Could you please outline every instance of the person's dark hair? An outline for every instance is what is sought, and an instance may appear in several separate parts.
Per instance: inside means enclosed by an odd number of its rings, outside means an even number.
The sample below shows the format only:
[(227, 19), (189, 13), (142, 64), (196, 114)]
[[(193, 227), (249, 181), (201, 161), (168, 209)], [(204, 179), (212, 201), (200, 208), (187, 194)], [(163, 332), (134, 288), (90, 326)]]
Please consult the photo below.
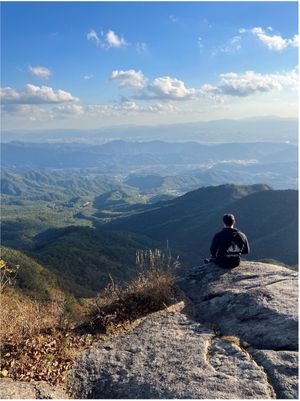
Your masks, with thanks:
[(223, 217), (223, 221), (225, 225), (229, 227), (233, 225), (234, 223), (235, 225), (236, 220), (233, 214), (225, 214)]

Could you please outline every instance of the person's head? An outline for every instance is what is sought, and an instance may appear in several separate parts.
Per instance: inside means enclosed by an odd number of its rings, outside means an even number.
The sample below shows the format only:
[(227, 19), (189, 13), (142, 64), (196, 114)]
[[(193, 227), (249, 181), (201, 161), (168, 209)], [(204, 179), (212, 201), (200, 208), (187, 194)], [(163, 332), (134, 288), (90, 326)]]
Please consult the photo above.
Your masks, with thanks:
[(233, 226), (236, 222), (236, 220), (233, 214), (225, 214), (223, 217), (223, 222), (225, 227), (233, 227)]

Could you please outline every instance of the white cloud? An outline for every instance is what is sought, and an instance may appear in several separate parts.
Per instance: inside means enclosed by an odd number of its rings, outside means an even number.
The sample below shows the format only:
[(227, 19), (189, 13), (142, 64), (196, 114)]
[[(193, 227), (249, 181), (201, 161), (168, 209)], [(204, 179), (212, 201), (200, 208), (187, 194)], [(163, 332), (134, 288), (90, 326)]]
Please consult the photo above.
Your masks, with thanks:
[(132, 89), (137, 90), (142, 89), (144, 88), (146, 83), (146, 79), (142, 71), (136, 71), (131, 69), (131, 70), (124, 71), (120, 70), (121, 71), (115, 70), (113, 71), (110, 77), (110, 80), (117, 80), (119, 83), (119, 87), (122, 88)]
[(123, 36), (119, 37), (113, 30), (108, 30), (105, 35), (104, 32), (101, 32), (100, 35), (102, 39), (100, 39), (98, 33), (94, 30), (92, 29), (87, 35), (87, 39), (96, 43), (96, 45), (100, 46), (101, 48), (108, 49), (114, 47), (116, 48), (121, 47), (127, 45), (127, 43), (124, 37)]
[(196, 89), (186, 87), (183, 81), (167, 76), (159, 77), (148, 83), (148, 80), (141, 71), (130, 70), (126, 71), (116, 71), (111, 72), (110, 80), (119, 80), (119, 88), (124, 89), (130, 89), (137, 92), (133, 99), (148, 100), (154, 99), (169, 100), (189, 100), (197, 97), (198, 93)]
[(110, 30), (105, 35), (108, 47), (119, 47), (124, 46), (127, 44), (123, 36), (122, 37), (118, 37), (118, 36), (114, 31)]
[(28, 70), (31, 74), (40, 78), (47, 79), (52, 75), (52, 71), (49, 69), (45, 67), (39, 66), (34, 67), (30, 66), (29, 65)]
[[(284, 89), (298, 87), (298, 71), (295, 69), (290, 72), (263, 74), (252, 71), (246, 71), (242, 73), (231, 72), (220, 74), (220, 80), (217, 85), (205, 84), (198, 88), (187, 87), (183, 81), (168, 76), (158, 77), (149, 82), (142, 72), (133, 70), (123, 71), (113, 70), (110, 79), (119, 81), (119, 87), (134, 90), (136, 95), (131, 98), (125, 98), (121, 101), (113, 104), (83, 105), (74, 102), (79, 100), (67, 92), (60, 90), (56, 91), (46, 86), (36, 86), (28, 84), (23, 90), (19, 91), (9, 87), (1, 88), (2, 110), (13, 118), (21, 118), (34, 121), (41, 121), (81, 117), (85, 118), (101, 116), (141, 115), (147, 113), (159, 114), (177, 112), (178, 108), (174, 106), (176, 100), (211, 100), (220, 103), (231, 98), (246, 97), (260, 93), (267, 93)], [(137, 99), (148, 101), (138, 103)], [(157, 103), (149, 101), (159, 99)], [(43, 104), (47, 106), (41, 108)]]
[(203, 85), (200, 89), (202, 95), (223, 103), (226, 97), (247, 97), (259, 93), (265, 93), (277, 90), (281, 90), (288, 87), (295, 89), (298, 87), (298, 75), (296, 69), (290, 72), (281, 74), (264, 74), (256, 73), (253, 71), (247, 71), (240, 74), (232, 72), (220, 74), (220, 84), (216, 86), (208, 84)]
[(1, 110), (15, 119), (18, 118), (27, 120), (32, 121), (43, 121), (52, 120), (54, 116), (51, 111), (36, 105), (18, 104), (1, 104)]
[(176, 100), (185, 100), (195, 98), (197, 95), (197, 90), (193, 88), (186, 88), (184, 82), (175, 78), (167, 76), (157, 78), (146, 88), (158, 98)]
[(118, 103), (112, 104), (101, 104), (89, 105), (86, 107), (86, 111), (88, 114), (97, 115), (109, 115), (113, 114), (116, 115), (121, 112), (126, 112), (139, 111), (139, 106), (134, 102), (129, 100)]
[(201, 97), (205, 99), (209, 99), (217, 103), (224, 103), (225, 99), (224, 95), (223, 95), (221, 90), (217, 87), (210, 84), (203, 84), (199, 90), (199, 95), (201, 95)]
[(264, 43), (269, 49), (278, 51), (283, 49), (287, 47), (288, 46), (288, 42), (284, 39), (281, 36), (277, 35), (270, 36), (266, 34), (258, 32), (259, 33), (255, 33), (262, 43)]
[(256, 73), (253, 71), (247, 71), (242, 74), (233, 73), (233, 72), (220, 75), (221, 79), (221, 85), (217, 89), (221, 94), (233, 96), (239, 96), (243, 97), (251, 95), (258, 92), (269, 92), (275, 90), (280, 90), (286, 87), (297, 87), (298, 83), (298, 73), (294, 70), (284, 74), (264, 74)]
[(179, 110), (178, 108), (171, 103), (157, 103), (157, 104), (149, 106), (150, 108), (150, 110), (149, 111), (161, 113), (168, 112), (175, 112)]
[(2, 110), (6, 112), (14, 114), (15, 113), (23, 114), (30, 113), (37, 109), (38, 106), (18, 104), (2, 104), (1, 107)]
[(87, 35), (87, 39), (91, 41), (93, 41), (98, 45), (100, 44), (100, 40), (98, 36), (98, 35), (95, 30), (92, 29)]
[(226, 97), (246, 97), (256, 93), (269, 92), (286, 88), (298, 89), (298, 70), (295, 69), (289, 72), (266, 74), (257, 73), (253, 71), (246, 71), (242, 73), (231, 72), (220, 74), (220, 82), (216, 85), (212, 85), (208, 83), (203, 84), (200, 88), (188, 88), (183, 81), (167, 76), (156, 78), (149, 82), (142, 72), (133, 70), (125, 71), (114, 71), (111, 75), (110, 79), (119, 79), (120, 83), (119, 87), (133, 90), (137, 92), (132, 98), (136, 100), (149, 100), (157, 99), (174, 101), (185, 100), (193, 100), (201, 98), (211, 99), (219, 103), (224, 102)]
[(289, 39), (289, 44), (293, 47), (299, 47), (299, 35), (296, 34), (292, 39)]
[[(276, 51), (281, 51), (291, 46), (292, 47), (298, 47), (299, 39), (298, 35), (294, 35), (294, 37), (290, 39), (286, 39), (284, 38), (280, 35), (271, 35), (265, 31), (262, 27), (255, 27), (251, 29), (246, 29), (242, 28), (238, 31), (241, 33), (245, 33), (248, 32), (252, 34), (258, 38), (268, 49)], [(273, 27), (268, 27), (267, 30), (272, 31), (273, 31)]]
[(81, 116), (85, 114), (85, 109), (83, 106), (75, 104), (59, 105), (54, 107), (50, 107), (44, 108), (39, 105), (23, 104), (5, 104), (1, 106), (2, 111), (16, 118), (20, 118), (32, 121), (44, 121), (56, 119), (67, 118)]
[(67, 117), (68, 116), (76, 116), (83, 115), (85, 112), (85, 110), (83, 106), (75, 104), (70, 104), (66, 105), (63, 105), (57, 106), (51, 109), (53, 113), (57, 116)]
[(45, 86), (36, 86), (31, 84), (27, 84), (23, 90), (19, 91), (10, 87), (0, 88), (0, 98), (2, 103), (19, 104), (43, 104), (60, 103), (64, 103), (78, 101), (79, 99), (73, 96), (68, 92), (64, 91), (60, 89), (56, 91), (53, 88)]
[(93, 75), (84, 75), (83, 79), (86, 80), (91, 80), (93, 77)]

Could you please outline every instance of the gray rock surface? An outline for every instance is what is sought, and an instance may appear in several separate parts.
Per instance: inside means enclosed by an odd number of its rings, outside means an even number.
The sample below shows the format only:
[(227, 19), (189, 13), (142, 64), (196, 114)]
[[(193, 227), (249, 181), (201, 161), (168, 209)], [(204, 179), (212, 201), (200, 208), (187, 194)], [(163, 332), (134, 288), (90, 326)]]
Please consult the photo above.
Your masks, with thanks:
[(131, 331), (83, 352), (78, 358), (70, 379), (70, 390), (75, 398), (132, 398), (148, 399), (177, 398), (196, 398), (200, 399), (223, 398), (249, 399), (276, 398), (273, 390), (263, 369), (258, 366), (248, 353), (235, 344), (225, 341), (216, 337), (213, 331), (202, 326), (179, 312), (169, 312), (165, 311), (150, 315)]
[(52, 386), (45, 382), (25, 382), (15, 381), (9, 378), (2, 378), (0, 381), (0, 399), (65, 399), (69, 398), (66, 393), (61, 387), (57, 386)]
[(211, 323), (218, 327), (218, 334), (238, 336), (243, 342), (248, 343), (251, 347), (249, 351), (258, 364), (265, 369), (270, 382), (276, 393), (277, 398), (291, 398), (298, 399), (298, 277), (298, 273), (280, 266), (255, 262), (243, 262), (240, 267), (230, 270), (222, 269), (212, 264), (207, 265), (200, 269), (195, 269), (185, 278), (179, 281), (179, 285), (190, 301), (192, 313), (195, 319), (204, 323)]
[(217, 399), (243, 399), (298, 398), (297, 378), (298, 320), (298, 300), (297, 273), (279, 266), (253, 262), (243, 262), (240, 267), (232, 270), (221, 269), (214, 265), (207, 265), (200, 269), (196, 269), (177, 281), (185, 296), (186, 308), (181, 310), (176, 309), (159, 312), (146, 317), (132, 330), (83, 352), (77, 359), (69, 380), (70, 389), (74, 398), (121, 398), (160, 399), (164, 398)]
[(292, 351), (282, 351), (260, 350), (250, 350), (251, 354), (257, 363), (264, 368), (269, 378), (269, 380), (272, 384), (278, 398), (283, 399), (298, 399), (298, 352)]
[(189, 299), (193, 307), (193, 315), (196, 320), (205, 323), (213, 323), (219, 326), (223, 335), (236, 335), (256, 348), (260, 349), (281, 350), (298, 350), (298, 293), (297, 272), (275, 265), (253, 262), (243, 262), (240, 266), (231, 270), (222, 269), (213, 264), (206, 265), (201, 269), (196, 269), (185, 279), (179, 282), (181, 288)]

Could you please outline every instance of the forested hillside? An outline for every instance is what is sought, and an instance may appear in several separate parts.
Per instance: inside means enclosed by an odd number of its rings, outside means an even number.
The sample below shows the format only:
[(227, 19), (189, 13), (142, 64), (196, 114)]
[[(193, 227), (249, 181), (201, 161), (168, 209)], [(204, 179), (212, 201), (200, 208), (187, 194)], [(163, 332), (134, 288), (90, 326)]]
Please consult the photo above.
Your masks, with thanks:
[(136, 251), (140, 249), (147, 249), (155, 246), (156, 242), (152, 240), (139, 236), (127, 233), (119, 233), (84, 227), (68, 227), (63, 229), (49, 230), (39, 235), (36, 239), (35, 246), (30, 253), (35, 259), (56, 276), (61, 289), (71, 293), (78, 297), (89, 297), (94, 296), (109, 283), (113, 280), (124, 283), (127, 282), (138, 273), (135, 266)]
[(186, 260), (194, 264), (202, 258), (208, 256), (210, 243), (214, 233), (222, 228), (222, 215), (228, 212), (236, 214), (239, 228), (247, 234), (252, 245), (250, 259), (276, 259), (288, 264), (297, 264), (297, 232), (298, 216), (297, 212), (298, 192), (293, 190), (275, 191), (264, 185), (258, 185), (250, 187), (244, 187), (232, 185), (202, 188), (171, 201), (159, 203), (155, 209), (129, 217), (112, 222), (107, 226), (110, 228), (126, 230), (145, 235), (164, 243), (168, 240), (170, 245), (181, 250)]

